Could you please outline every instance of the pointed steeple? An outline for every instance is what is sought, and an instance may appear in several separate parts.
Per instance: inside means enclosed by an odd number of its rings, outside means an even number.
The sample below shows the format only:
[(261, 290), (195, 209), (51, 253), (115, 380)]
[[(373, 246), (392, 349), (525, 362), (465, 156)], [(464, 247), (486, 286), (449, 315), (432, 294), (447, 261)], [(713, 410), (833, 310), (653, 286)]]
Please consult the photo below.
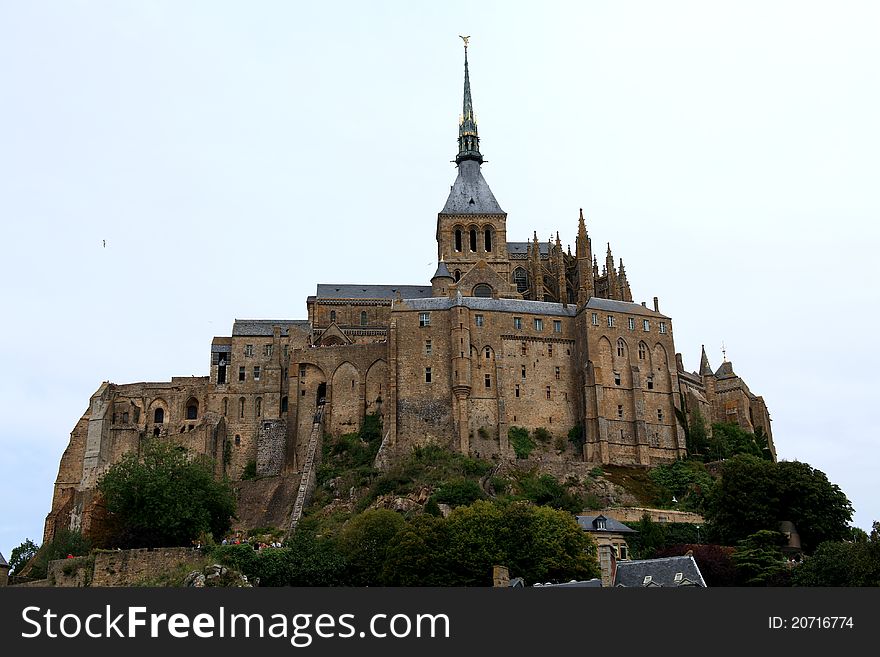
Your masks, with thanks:
[(476, 121), (474, 116), (469, 77), (467, 54), (468, 37), (461, 37), (465, 42), (465, 65), (463, 111), (460, 118), (458, 139), (459, 151), (455, 159), (458, 170), (458, 174), (441, 213), (449, 215), (475, 214), (484, 215), (489, 214), (506, 215), (499, 205), (481, 172), (481, 165), (484, 161), (479, 149), (479, 140)]
[(469, 37), (461, 37), (464, 41), (465, 60), (464, 65), (464, 82), (463, 109), (459, 127), (459, 152), (456, 158), (456, 164), (460, 164), (464, 160), (474, 160), (482, 164), (483, 158), (479, 149), (479, 140), (476, 121), (474, 116), (467, 55), (468, 41)]
[(596, 265), (592, 254), (590, 241), (587, 232), (582, 208), (580, 207), (576, 243), (578, 287), (578, 305), (584, 305), (595, 292), (594, 282)]
[(619, 288), (622, 301), (632, 302), (632, 297), (630, 287), (626, 275), (624, 264), (621, 257), (620, 262), (618, 276)]
[(594, 278), (598, 278), (599, 276), (599, 272), (597, 260), (595, 253), (593, 256), (593, 274)]
[(533, 239), (529, 246), (530, 276), (531, 286), (532, 300), (544, 301), (543, 286), (543, 273), (540, 258), (540, 246), (536, 231), (533, 231)]
[(705, 350), (705, 346), (703, 345), (699, 372), (701, 376), (713, 375), (713, 371), (711, 367)]
[(578, 229), (576, 243), (576, 251), (579, 258), (587, 257), (588, 245), (587, 241), (588, 239), (582, 207), (579, 212)]

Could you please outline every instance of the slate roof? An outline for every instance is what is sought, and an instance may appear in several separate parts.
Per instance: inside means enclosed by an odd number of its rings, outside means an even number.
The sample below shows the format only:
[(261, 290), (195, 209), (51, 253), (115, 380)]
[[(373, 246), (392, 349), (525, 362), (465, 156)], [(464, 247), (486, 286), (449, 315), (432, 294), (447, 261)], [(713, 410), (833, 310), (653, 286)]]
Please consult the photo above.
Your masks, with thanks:
[(574, 581), (556, 584), (543, 584), (537, 583), (532, 586), (536, 587), (567, 587), (572, 588), (579, 587), (602, 588), (602, 583), (600, 579), (595, 578), (590, 580)]
[(724, 361), (715, 373), (716, 378), (732, 378), (737, 376), (734, 372), (732, 366), (732, 362), (728, 361)]
[(438, 264), (437, 270), (436, 271), (432, 278), (432, 280), (439, 277), (452, 278), (452, 277), (444, 261), (441, 260)]
[(549, 316), (574, 316), (576, 312), (575, 305), (570, 303), (566, 309), (561, 303), (532, 301), (515, 299), (496, 299), (481, 297), (462, 297), (458, 299), (451, 299), (447, 297), (432, 297), (420, 299), (404, 299), (408, 309), (425, 311), (434, 310), (446, 310), (456, 305), (460, 305), (475, 310), (498, 311), (525, 314)]
[(678, 556), (646, 560), (622, 560), (617, 562), (616, 586), (633, 587), (642, 587), (646, 576), (651, 576), (651, 583), (664, 587), (676, 587), (681, 585), (675, 581), (676, 574), (681, 573), (683, 577), (701, 587), (707, 587), (705, 582), (693, 556)]
[[(522, 242), (507, 242), (508, 255), (527, 255), (530, 242), (526, 241)], [(539, 242), (538, 244), (539, 248), (539, 252), (542, 257), (549, 257), (550, 244), (546, 242)]]
[(8, 563), (3, 556), (1, 552), (0, 555), (0, 567), (8, 567), (9, 565)]
[(307, 328), (309, 325), (308, 320), (245, 320), (235, 319), (233, 327), (233, 336), (272, 336), (274, 326), (281, 326), (281, 336), (289, 336), (288, 326), (295, 326)]
[(615, 533), (637, 533), (637, 531), (618, 521), (612, 518), (603, 516), (606, 521), (606, 526), (604, 530), (598, 529), (594, 526), (594, 521), (600, 516), (576, 516), (577, 522), (585, 531)]
[(346, 284), (317, 284), (317, 298), (322, 299), (395, 299), (399, 291), (402, 298), (419, 298), (430, 297), (432, 293), (432, 287), (428, 285), (368, 285)]
[(606, 299), (597, 297), (591, 297), (588, 302), (586, 307), (592, 309), (630, 314), (647, 315), (658, 318), (669, 319), (668, 317), (651, 309), (636, 303)]
[(487, 183), (483, 177), (480, 168), (480, 163), (474, 160), (462, 160), (458, 166), (458, 174), (452, 186), (447, 201), (440, 214), (504, 214)]

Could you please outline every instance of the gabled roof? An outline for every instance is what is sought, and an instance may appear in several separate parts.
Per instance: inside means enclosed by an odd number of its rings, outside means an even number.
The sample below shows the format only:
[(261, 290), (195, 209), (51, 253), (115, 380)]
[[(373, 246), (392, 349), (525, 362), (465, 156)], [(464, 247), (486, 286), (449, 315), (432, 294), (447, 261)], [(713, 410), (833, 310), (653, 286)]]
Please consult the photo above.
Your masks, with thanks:
[(8, 567), (9, 565), (8, 563), (3, 556), (1, 552), (0, 555), (0, 567)]
[[(637, 533), (637, 531), (614, 519), (603, 515), (595, 516), (588, 515), (586, 516), (580, 515), (575, 518), (584, 531), (612, 533)], [(597, 521), (600, 517), (605, 520), (605, 529), (599, 529)]]
[(731, 361), (724, 361), (715, 373), (716, 378), (732, 378), (738, 376), (734, 373)]
[[(650, 577), (648, 585), (654, 585), (664, 587), (676, 587), (684, 585), (693, 585), (701, 587), (707, 587), (693, 555), (680, 556), (646, 560), (622, 560), (617, 562), (615, 586), (638, 587), (646, 586), (646, 577)], [(680, 574), (680, 580), (676, 581), (677, 574)]]
[(317, 284), (317, 299), (396, 299), (399, 293), (402, 298), (420, 298), (431, 297), (433, 288), (429, 285), (416, 286), (412, 285), (368, 285), (346, 284)]
[(480, 163), (474, 160), (463, 160), (458, 166), (458, 174), (452, 186), (446, 202), (440, 214), (458, 215), (463, 214), (504, 214), (487, 183), (483, 177), (480, 168)]

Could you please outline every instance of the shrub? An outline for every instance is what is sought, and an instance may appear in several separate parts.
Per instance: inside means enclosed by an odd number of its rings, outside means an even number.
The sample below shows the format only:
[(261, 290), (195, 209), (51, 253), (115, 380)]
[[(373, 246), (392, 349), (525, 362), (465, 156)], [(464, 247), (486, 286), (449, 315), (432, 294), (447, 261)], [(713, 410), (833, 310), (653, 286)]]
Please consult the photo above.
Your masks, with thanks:
[(443, 483), (433, 497), (437, 503), (443, 503), (453, 507), (468, 505), (478, 500), (486, 497), (484, 492), (480, 487), (478, 483), (472, 480), (464, 479), (458, 479)]
[(517, 459), (526, 459), (534, 449), (536, 445), (529, 435), (528, 430), (522, 427), (515, 426), (511, 426), (508, 431), (508, 438), (511, 446), (514, 450)]
[(249, 480), (254, 480), (257, 478), (256, 461), (255, 459), (250, 459), (252, 460), (247, 461), (242, 473), (241, 478), (242, 481)]
[(549, 430), (544, 427), (539, 427), (533, 430), (533, 434), (536, 439), (542, 443), (549, 443), (552, 438), (552, 435)]

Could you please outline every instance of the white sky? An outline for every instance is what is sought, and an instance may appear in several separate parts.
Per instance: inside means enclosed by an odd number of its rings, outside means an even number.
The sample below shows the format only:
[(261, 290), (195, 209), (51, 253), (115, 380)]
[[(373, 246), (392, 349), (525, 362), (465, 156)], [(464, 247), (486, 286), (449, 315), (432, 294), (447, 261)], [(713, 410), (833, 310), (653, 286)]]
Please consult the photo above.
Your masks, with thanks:
[(426, 284), (436, 265), (435, 221), (453, 179), (462, 82), (461, 34), (471, 34), (471, 79), (487, 179), (505, 212), (511, 241), (556, 234), (573, 247), (579, 206), (600, 256), (607, 240), (624, 260), (636, 302), (659, 296), (688, 369), (697, 369), (701, 343), (717, 368), (723, 341), (736, 370), (769, 405), (779, 457), (807, 461), (840, 486), (856, 506), (855, 524), (867, 529), (880, 515), (874, 472), (880, 447), (876, 422), (878, 290), (874, 259), (880, 245), (880, 69), (880, 6), (871, 2), (442, 2), (147, 2), (0, 0), (0, 220), (3, 228), (0, 411), (0, 550), (5, 556), (26, 537), (40, 541), (58, 464), (71, 430), (102, 380), (124, 383), (207, 373), (211, 337), (230, 334), (233, 318), (305, 318), (305, 300), (318, 282)]

